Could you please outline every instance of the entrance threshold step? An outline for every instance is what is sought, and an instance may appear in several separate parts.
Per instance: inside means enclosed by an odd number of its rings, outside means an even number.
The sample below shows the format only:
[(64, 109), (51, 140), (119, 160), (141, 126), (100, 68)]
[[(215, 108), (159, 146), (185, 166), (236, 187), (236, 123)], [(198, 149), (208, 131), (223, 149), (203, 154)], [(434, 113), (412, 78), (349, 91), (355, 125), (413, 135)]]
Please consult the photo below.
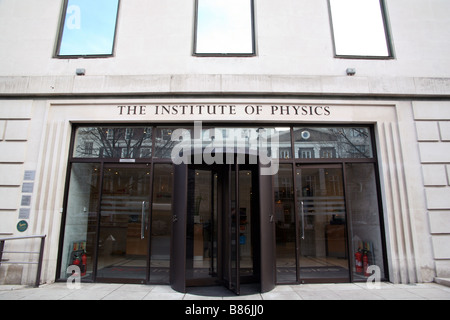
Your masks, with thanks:
[(435, 282), (439, 284), (444, 285), (448, 287), (450, 287), (450, 278), (443, 278), (437, 277), (439, 278), (435, 278)]

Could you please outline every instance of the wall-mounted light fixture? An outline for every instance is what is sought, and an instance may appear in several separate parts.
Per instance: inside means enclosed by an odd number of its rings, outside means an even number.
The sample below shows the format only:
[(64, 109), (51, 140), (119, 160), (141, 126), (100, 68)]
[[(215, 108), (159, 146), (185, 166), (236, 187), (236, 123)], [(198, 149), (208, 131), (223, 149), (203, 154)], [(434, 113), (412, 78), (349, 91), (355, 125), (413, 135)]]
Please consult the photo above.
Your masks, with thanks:
[(354, 68), (347, 68), (346, 70), (346, 74), (349, 76), (354, 76), (356, 73), (356, 69)]
[(79, 76), (84, 76), (86, 71), (84, 68), (77, 68), (76, 71), (76, 75)]

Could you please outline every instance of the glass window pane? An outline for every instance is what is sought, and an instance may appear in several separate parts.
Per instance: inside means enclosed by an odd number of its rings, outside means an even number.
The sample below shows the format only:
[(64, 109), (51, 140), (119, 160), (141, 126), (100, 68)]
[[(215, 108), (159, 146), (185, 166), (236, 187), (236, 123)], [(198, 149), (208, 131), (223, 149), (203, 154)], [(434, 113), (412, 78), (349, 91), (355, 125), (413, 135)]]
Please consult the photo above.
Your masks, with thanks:
[(112, 55), (114, 40), (119, 0), (68, 0), (67, 9), (65, 13), (64, 25), (62, 29), (62, 33), (59, 51), (60, 56), (109, 55)]
[(73, 163), (70, 176), (69, 191), (65, 216), (64, 241), (62, 252), (61, 270), (60, 279), (65, 279), (71, 275), (71, 272), (67, 273), (67, 268), (71, 265), (76, 265), (80, 267), (82, 279), (90, 277), (93, 269), (93, 254), (95, 250), (94, 246), (96, 242), (97, 218), (100, 192), (99, 188), (100, 182), (100, 169), (98, 164), (82, 163)]
[(292, 150), (291, 133), (291, 129), (288, 127), (277, 127), (273, 129), (278, 135), (278, 143), (279, 155), (279, 159), (288, 159), (292, 158)]
[(254, 54), (253, 28), (253, 0), (197, 0), (197, 23), (195, 49), (195, 54)]
[(202, 128), (202, 143), (205, 152), (227, 153), (228, 152), (258, 156), (263, 155), (269, 157), (276, 158), (276, 154), (272, 153), (278, 149), (278, 158), (283, 159), (287, 159), (292, 158), (291, 136), (289, 127), (269, 127), (265, 128), (249, 127), (218, 127), (214, 128)]
[(313, 127), (301, 127), (294, 128), (295, 150), (295, 157), (303, 159), (326, 158), (373, 158), (373, 150), (371, 140), (371, 134), (369, 128), (365, 127), (331, 127), (327, 128)]
[(296, 252), (295, 211), (294, 205), (294, 187), (292, 173), (292, 166), (280, 164), (278, 173), (274, 178), (274, 198), (275, 202), (274, 207), (275, 211), (274, 218), (276, 230), (276, 259), (277, 283), (287, 283), (297, 281)]
[[(354, 251), (352, 256), (355, 260), (353, 271), (354, 280), (366, 280), (370, 272), (368, 274), (366, 267), (372, 265), (379, 267), (380, 275), (381, 279), (385, 279), (385, 270), (384, 265), (381, 227), (380, 222), (380, 215), (376, 183), (376, 174), (374, 164), (368, 163), (355, 163), (346, 165), (346, 179), (348, 191), (347, 199), (348, 203), (348, 213), (351, 223), (351, 233), (350, 235)], [(361, 262), (358, 266), (357, 252), (360, 254), (359, 261)], [(367, 257), (367, 263), (364, 265), (364, 256)]]
[(153, 185), (153, 197), (151, 217), (151, 252), (150, 281), (153, 283), (160, 283), (169, 284), (170, 255), (172, 228), (172, 204), (173, 182), (173, 169), (172, 165), (164, 164), (155, 164), (154, 168)]
[(371, 56), (388, 57), (390, 54), (386, 37), (385, 27), (380, 0), (330, 0), (330, 6), (332, 18), (336, 55), (351, 56)]
[(73, 157), (78, 158), (116, 158), (131, 159), (150, 158), (152, 155), (152, 127), (135, 127), (131, 128), (119, 127), (81, 127), (76, 130), (75, 144), (73, 153)]
[[(157, 127), (155, 131), (155, 147), (154, 158), (173, 159), (182, 159), (187, 161), (179, 161), (186, 163), (190, 162), (190, 157), (191, 147), (193, 147), (193, 140), (192, 130), (188, 127), (183, 128), (175, 127)], [(178, 151), (177, 157), (172, 157), (172, 150), (175, 154)], [(173, 150), (176, 146), (180, 147), (176, 151)], [(183, 154), (183, 152), (187, 152), (190, 154)]]

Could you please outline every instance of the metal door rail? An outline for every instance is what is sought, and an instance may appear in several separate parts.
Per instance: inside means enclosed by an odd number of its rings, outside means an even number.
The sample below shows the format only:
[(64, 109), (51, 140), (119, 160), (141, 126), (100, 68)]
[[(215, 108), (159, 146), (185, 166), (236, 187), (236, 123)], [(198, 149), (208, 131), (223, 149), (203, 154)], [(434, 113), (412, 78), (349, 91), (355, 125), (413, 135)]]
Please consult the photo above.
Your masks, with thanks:
[[(45, 241), (46, 235), (33, 235), (35, 236), (12, 237), (4, 238), (0, 238), (0, 265), (3, 264), (38, 264), (36, 279), (35, 283), (35, 287), (39, 287), (41, 275), (43, 256)], [(40, 238), (41, 239), (39, 251), (36, 252), (32, 251), (4, 251), (6, 241), (13, 240), (35, 239)], [(34, 254), (38, 254), (39, 256), (37, 262), (32, 262), (10, 261), (2, 261), (3, 253), (13, 254), (17, 253)]]

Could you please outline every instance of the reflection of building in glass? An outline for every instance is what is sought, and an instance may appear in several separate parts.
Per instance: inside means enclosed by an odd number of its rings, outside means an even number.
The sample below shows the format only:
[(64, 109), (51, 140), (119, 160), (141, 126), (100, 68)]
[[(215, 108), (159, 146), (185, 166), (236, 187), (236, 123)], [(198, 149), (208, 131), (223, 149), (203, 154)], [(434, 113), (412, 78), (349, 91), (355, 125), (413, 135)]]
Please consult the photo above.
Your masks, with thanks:
[[(138, 158), (151, 158), (154, 143), (154, 156), (158, 158), (170, 158), (173, 149), (181, 140), (172, 139), (173, 128), (167, 127), (131, 127), (80, 127), (77, 131), (75, 150), (75, 157), (84, 158), (119, 158), (123, 159)], [(295, 158), (307, 159), (322, 158), (372, 158), (372, 147), (370, 133), (368, 127), (305, 127), (293, 129)], [(284, 128), (249, 128), (210, 128), (202, 130), (202, 148), (210, 147), (215, 143), (215, 152), (226, 152), (229, 146), (234, 150), (240, 150), (246, 153), (258, 150), (260, 137), (266, 138), (272, 143), (271, 136), (278, 135), (275, 145), (268, 145), (268, 148), (278, 147), (278, 159), (290, 159), (292, 156), (291, 131), (288, 127)], [(194, 149), (196, 136), (191, 129), (187, 129), (188, 135), (183, 139), (190, 139), (190, 145)], [(258, 131), (264, 129), (264, 136)], [(153, 129), (155, 141), (152, 141)]]
[(347, 128), (321, 128), (310, 127), (306, 128), (294, 128), (295, 150), (295, 157), (304, 159), (321, 158), (368, 158), (372, 157), (371, 140), (369, 130), (366, 128), (351, 127)]

